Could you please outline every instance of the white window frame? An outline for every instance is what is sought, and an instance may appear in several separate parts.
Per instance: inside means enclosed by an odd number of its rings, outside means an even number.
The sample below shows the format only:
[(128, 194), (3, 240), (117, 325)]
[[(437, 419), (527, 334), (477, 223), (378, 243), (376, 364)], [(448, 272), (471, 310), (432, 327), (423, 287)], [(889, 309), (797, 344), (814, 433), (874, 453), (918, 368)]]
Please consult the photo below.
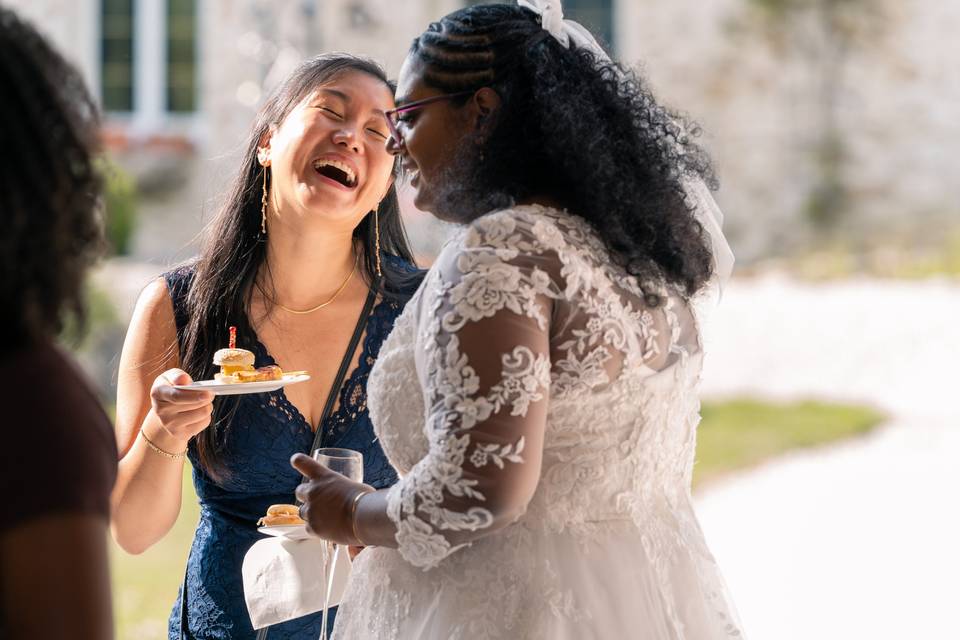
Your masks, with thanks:
[[(133, 73), (134, 81), (133, 110), (128, 112), (107, 111), (106, 116), (111, 121), (124, 124), (130, 134), (137, 137), (160, 133), (175, 133), (190, 134), (197, 123), (202, 109), (200, 86), (200, 66), (201, 0), (197, 0), (196, 9), (197, 58), (195, 71), (197, 75), (195, 109), (192, 113), (171, 112), (166, 109), (167, 69), (167, 0), (133, 0)], [(102, 25), (102, 2), (98, 0), (92, 3), (96, 27), (95, 62), (91, 79), (97, 89), (98, 100), (102, 93), (101, 83), (103, 30)]]

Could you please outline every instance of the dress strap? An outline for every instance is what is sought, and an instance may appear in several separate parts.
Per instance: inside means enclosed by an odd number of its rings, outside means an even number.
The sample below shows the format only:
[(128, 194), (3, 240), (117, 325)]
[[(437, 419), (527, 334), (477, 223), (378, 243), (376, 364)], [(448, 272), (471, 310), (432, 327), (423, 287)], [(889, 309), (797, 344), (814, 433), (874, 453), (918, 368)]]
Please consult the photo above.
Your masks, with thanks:
[(375, 278), (371, 286), (363, 308), (360, 314), (352, 336), (342, 360), (334, 382), (331, 388), (324, 407), (311, 448), (306, 455), (311, 455), (314, 450), (320, 446), (323, 435), (323, 427), (330, 415), (343, 382), (351, 363), (358, 344), (366, 326), (368, 318), (376, 301), (379, 288), (379, 278)]
[(187, 299), (195, 274), (195, 267), (192, 263), (174, 269), (163, 274), (164, 279), (172, 302), (178, 342), (182, 358), (183, 338), (188, 321)]

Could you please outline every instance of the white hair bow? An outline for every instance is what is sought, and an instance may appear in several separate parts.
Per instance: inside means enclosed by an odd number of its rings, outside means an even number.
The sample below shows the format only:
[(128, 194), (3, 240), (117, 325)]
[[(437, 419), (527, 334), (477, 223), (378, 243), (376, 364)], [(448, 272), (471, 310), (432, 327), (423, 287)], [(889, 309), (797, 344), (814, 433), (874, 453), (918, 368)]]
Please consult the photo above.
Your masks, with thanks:
[(564, 19), (562, 6), (560, 0), (518, 0), (518, 5), (532, 11), (540, 16), (542, 28), (549, 32), (552, 36), (566, 48), (570, 48), (571, 42), (578, 48), (587, 49), (593, 52), (600, 60), (607, 61), (611, 59), (590, 32), (580, 24), (574, 21)]

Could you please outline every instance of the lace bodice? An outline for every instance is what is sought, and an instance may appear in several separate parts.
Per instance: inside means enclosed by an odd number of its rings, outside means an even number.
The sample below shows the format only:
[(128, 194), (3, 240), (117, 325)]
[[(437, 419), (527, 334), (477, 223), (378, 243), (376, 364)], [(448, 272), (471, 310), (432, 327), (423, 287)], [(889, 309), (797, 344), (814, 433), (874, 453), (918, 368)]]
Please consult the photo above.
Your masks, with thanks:
[(649, 515), (688, 497), (699, 405), (694, 391), (702, 359), (697, 327), (688, 304), (672, 289), (656, 290), (661, 302), (652, 307), (638, 283), (612, 262), (602, 242), (580, 217), (541, 206), (523, 206), (485, 215), (460, 231), (445, 247), (420, 290), (407, 307), (384, 344), (369, 381), (371, 413), (382, 447), (402, 477), (388, 494), (388, 516), (395, 522), (400, 555), (409, 563), (428, 570), (473, 541), (521, 519), (526, 528), (550, 531), (587, 530), (602, 522), (620, 520), (649, 521)]

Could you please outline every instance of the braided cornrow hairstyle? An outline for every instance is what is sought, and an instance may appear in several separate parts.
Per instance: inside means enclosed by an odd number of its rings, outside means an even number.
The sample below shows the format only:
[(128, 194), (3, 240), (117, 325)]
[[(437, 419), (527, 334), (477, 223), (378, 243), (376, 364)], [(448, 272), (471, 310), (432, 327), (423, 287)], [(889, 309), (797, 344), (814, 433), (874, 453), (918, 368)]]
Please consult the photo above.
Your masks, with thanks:
[(84, 316), (82, 293), (85, 272), (101, 253), (102, 237), (98, 214), (101, 179), (94, 162), (98, 143), (98, 113), (79, 73), (65, 61), (32, 26), (18, 18), (12, 11), (0, 7), (0, 86), (4, 92), (0, 104), (0, 293), (0, 330), (3, 336), (1, 350), (11, 349), (28, 342), (50, 338), (60, 332), (67, 317), (74, 316), (82, 328)]
[(667, 282), (676, 285), (688, 296), (700, 290), (713, 273), (709, 243), (682, 186), (685, 179), (703, 179), (715, 189), (716, 182), (708, 155), (694, 141), (700, 129), (658, 104), (644, 82), (632, 71), (615, 62), (598, 60), (591, 51), (564, 47), (543, 28), (536, 13), (516, 5), (477, 5), (454, 12), (434, 23), (412, 43), (411, 52), (422, 64), (424, 83), (446, 93), (492, 87), (503, 100), (492, 129), (479, 144), (461, 146), (463, 157), (456, 178), (457, 209), (474, 215), (534, 196), (552, 196), (595, 228), (615, 257), (650, 292)]

